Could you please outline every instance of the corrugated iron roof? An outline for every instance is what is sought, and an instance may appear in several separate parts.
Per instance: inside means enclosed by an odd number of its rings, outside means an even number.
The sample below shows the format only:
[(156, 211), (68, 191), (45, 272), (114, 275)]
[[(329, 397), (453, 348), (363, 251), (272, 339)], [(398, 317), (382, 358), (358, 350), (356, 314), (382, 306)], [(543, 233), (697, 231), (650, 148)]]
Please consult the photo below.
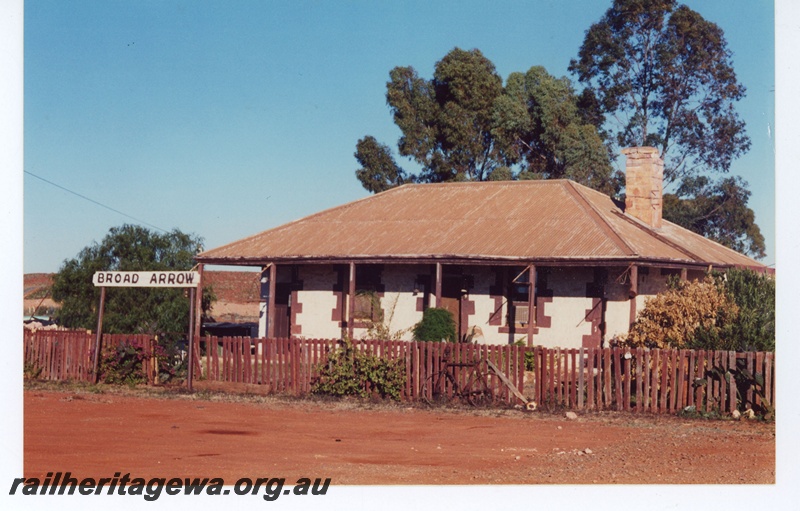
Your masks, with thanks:
[(405, 185), (359, 200), (326, 210), (200, 254), (196, 258), (198, 262), (235, 265), (257, 265), (283, 261), (405, 260), (542, 261), (656, 261), (681, 265), (743, 266), (765, 268), (761, 263), (669, 222), (657, 230), (624, 213), (622, 204), (601, 193), (568, 180), (536, 180), (526, 181), (473, 182)]

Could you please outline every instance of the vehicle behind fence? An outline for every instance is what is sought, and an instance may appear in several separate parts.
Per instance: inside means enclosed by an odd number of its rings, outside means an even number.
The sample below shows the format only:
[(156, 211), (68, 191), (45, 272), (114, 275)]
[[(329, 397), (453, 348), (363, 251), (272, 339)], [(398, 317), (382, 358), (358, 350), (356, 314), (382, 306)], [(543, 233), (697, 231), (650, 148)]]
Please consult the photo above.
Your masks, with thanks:
[[(723, 351), (610, 348), (560, 349), (556, 348), (393, 341), (353, 340), (354, 349), (390, 360), (401, 360), (405, 371), (405, 382), (400, 398), (406, 401), (430, 401), (433, 392), (454, 396), (460, 385), (467, 384), (478, 361), (490, 361), (497, 371), (486, 374), (486, 382), (498, 403), (520, 404), (519, 393), (536, 402), (541, 409), (608, 410), (660, 413), (676, 413), (682, 411), (729, 413), (751, 409), (764, 416), (773, 416), (775, 408), (775, 360), (772, 352), (741, 352)], [(195, 374), (197, 379), (264, 386), (268, 392), (301, 395), (311, 393), (329, 354), (340, 347), (342, 341), (314, 339), (254, 339), (247, 337), (204, 337), (195, 339)], [(92, 367), (94, 336), (86, 332), (42, 331), (24, 333), (25, 376), (39, 379), (93, 381)], [(104, 348), (135, 339), (150, 350), (141, 367), (149, 384), (158, 381), (155, 372), (158, 366), (154, 338), (147, 336), (105, 334), (102, 341)], [(436, 378), (442, 371), (452, 371), (452, 378)], [(430, 381), (443, 381), (439, 390)]]

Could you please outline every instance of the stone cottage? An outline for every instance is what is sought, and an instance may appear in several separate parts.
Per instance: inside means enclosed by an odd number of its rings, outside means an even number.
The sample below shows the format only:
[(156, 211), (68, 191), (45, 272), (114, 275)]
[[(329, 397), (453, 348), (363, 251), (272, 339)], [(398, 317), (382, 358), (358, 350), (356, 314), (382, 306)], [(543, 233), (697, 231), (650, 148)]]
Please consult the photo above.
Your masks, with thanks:
[(336, 338), (346, 334), (354, 338), (367, 337), (370, 325), (381, 320), (410, 340), (410, 329), (430, 306), (451, 310), (462, 338), (473, 332), (473, 340), (484, 343), (510, 343), (523, 339), (529, 345), (572, 347), (598, 347), (617, 334), (625, 334), (647, 298), (663, 290), (671, 274), (686, 279), (701, 279), (709, 268), (746, 267), (765, 272), (765, 265), (662, 219), (662, 187), (663, 165), (655, 148), (626, 148), (626, 199), (624, 204), (570, 180), (551, 180), (409, 184), (315, 214), (197, 255), (196, 261), (205, 264), (261, 267), (262, 297), (259, 336), (277, 337)]

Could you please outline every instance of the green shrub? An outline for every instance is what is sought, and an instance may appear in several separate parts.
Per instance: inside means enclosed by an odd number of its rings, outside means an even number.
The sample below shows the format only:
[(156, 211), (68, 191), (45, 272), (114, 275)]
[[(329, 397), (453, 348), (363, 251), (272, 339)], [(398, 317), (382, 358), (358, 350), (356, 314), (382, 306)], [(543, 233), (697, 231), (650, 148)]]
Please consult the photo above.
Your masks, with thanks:
[(455, 323), (452, 314), (448, 310), (441, 308), (428, 308), (423, 313), (422, 320), (413, 327), (413, 336), (416, 341), (428, 341), (439, 342), (444, 341), (457, 342)]
[(371, 353), (364, 353), (354, 347), (352, 341), (345, 339), (341, 346), (327, 356), (327, 360), (319, 367), (320, 376), (313, 386), (312, 392), (337, 396), (346, 396), (350, 395), (365, 398), (375, 393), (384, 398), (389, 397), (396, 400), (400, 400), (406, 381), (404, 360), (390, 360), (381, 358)]
[[(536, 371), (536, 361), (535, 352), (531, 350), (526, 350), (524, 354), (525, 364), (525, 371)], [(522, 347), (527, 347), (527, 341), (523, 338), (514, 342), (515, 345)]]
[(749, 270), (732, 269), (726, 272), (724, 280), (722, 284), (726, 293), (730, 296), (739, 308), (739, 314), (732, 326), (731, 336), (736, 340), (736, 346), (730, 349), (741, 351), (775, 351), (775, 278)]
[[(133, 385), (147, 383), (147, 378), (143, 369), (143, 364), (148, 355), (146, 347), (137, 337), (131, 340), (126, 340), (115, 346), (107, 347), (102, 353), (100, 364), (100, 378), (104, 383)], [(185, 362), (181, 362), (175, 353), (171, 353), (160, 344), (155, 344), (154, 353), (158, 367), (158, 378), (159, 382), (165, 382), (177, 376), (181, 371), (185, 371)]]

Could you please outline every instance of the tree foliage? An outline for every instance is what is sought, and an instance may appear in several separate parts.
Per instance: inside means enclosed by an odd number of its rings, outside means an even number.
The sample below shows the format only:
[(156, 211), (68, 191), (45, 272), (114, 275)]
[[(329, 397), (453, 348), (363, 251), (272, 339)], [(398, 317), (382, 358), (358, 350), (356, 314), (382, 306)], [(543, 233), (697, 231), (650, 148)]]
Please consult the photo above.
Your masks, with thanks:
[(526, 73), (512, 73), (509, 77), (503, 94), (494, 104), (494, 133), (508, 163), (521, 163), (520, 179), (538, 179), (545, 178), (570, 179), (610, 194), (619, 190), (620, 176), (612, 176), (609, 156), (595, 126), (585, 121), (578, 108), (578, 100), (567, 77), (557, 78), (551, 75), (542, 66), (534, 66)]
[(502, 92), (502, 80), (495, 70), (494, 64), (478, 50), (466, 51), (456, 48), (435, 65), (434, 77), (430, 81), (420, 78), (413, 67), (396, 67), (390, 73), (386, 97), (395, 122), (402, 132), (398, 145), (400, 155), (411, 158), (423, 168), (419, 179), (425, 182), (484, 180), (499, 163), (498, 153), (491, 134), (492, 108), (495, 100)]
[(396, 163), (388, 146), (381, 144), (372, 136), (367, 136), (358, 141), (355, 156), (362, 167), (356, 171), (356, 176), (365, 188), (373, 193), (378, 193), (403, 184), (406, 180), (405, 173)]
[(741, 253), (757, 258), (765, 257), (765, 241), (755, 220), (755, 213), (747, 205), (750, 195), (746, 182), (738, 177), (729, 177), (714, 183), (706, 176), (685, 179), (675, 194), (664, 194), (663, 213), (665, 219), (705, 236)]
[[(102, 241), (86, 247), (75, 258), (65, 261), (53, 279), (53, 299), (62, 305), (56, 316), (60, 324), (69, 328), (95, 329), (97, 322), (100, 288), (93, 286), (92, 277), (96, 271), (147, 271), (190, 270), (193, 265), (193, 257), (202, 249), (202, 239), (176, 230), (169, 233), (159, 234), (139, 226), (125, 225), (112, 228)], [(115, 288), (107, 293), (104, 307), (103, 330), (109, 333), (180, 333), (188, 331), (189, 301), (181, 288)], [(215, 298), (210, 288), (204, 288), (202, 301), (203, 313), (208, 313)]]
[(421, 168), (417, 175), (407, 175), (396, 163), (389, 148), (369, 135), (358, 141), (355, 156), (362, 167), (356, 171), (356, 176), (367, 190), (378, 192), (406, 182), (476, 181), (539, 178), (568, 178), (610, 193), (618, 191), (620, 185), (613, 178), (608, 154), (596, 127), (582, 116), (578, 106), (578, 100), (567, 78), (553, 78), (543, 67), (533, 67), (526, 73), (513, 73), (505, 86), (494, 65), (477, 49), (467, 51), (455, 48), (436, 64), (433, 78), (429, 80), (420, 77), (413, 67), (396, 67), (390, 73), (386, 97), (395, 122), (402, 134), (398, 142), (399, 154), (410, 159)]
[(727, 172), (733, 160), (748, 150), (750, 145), (743, 122), (734, 109), (734, 104), (744, 96), (745, 88), (737, 82), (729, 50), (722, 29), (691, 9), (672, 0), (616, 0), (600, 21), (589, 27), (577, 58), (571, 62), (570, 69), (587, 88), (582, 96), (586, 105), (595, 105), (594, 116), (609, 120), (616, 143), (622, 146), (653, 146), (658, 148), (665, 163), (665, 181), (669, 183), (703, 172)]

